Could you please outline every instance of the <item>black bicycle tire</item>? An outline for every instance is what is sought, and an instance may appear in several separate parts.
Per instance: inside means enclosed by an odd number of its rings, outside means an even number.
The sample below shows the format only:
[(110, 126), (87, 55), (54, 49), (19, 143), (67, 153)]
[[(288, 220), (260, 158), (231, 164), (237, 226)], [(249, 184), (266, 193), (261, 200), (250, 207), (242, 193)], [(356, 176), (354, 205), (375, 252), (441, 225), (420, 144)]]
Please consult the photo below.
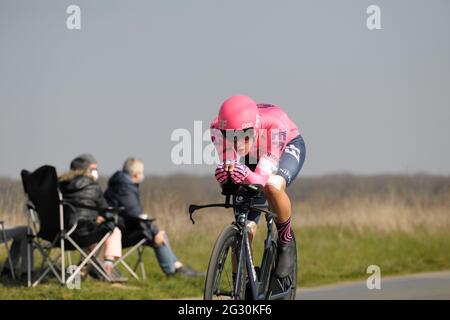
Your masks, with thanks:
[[(218, 269), (218, 262), (219, 258), (223, 252), (227, 248), (226, 244), (231, 240), (229, 239), (239, 237), (240, 231), (233, 225), (230, 225), (223, 230), (217, 239), (214, 246), (210, 259), (208, 266), (204, 290), (204, 300), (213, 300), (213, 288), (214, 282), (216, 278), (216, 273)], [(244, 263), (242, 267), (241, 279), (246, 280), (246, 268)], [(240, 296), (245, 296), (245, 281), (242, 284), (242, 290)], [(235, 239), (239, 242), (239, 238)]]

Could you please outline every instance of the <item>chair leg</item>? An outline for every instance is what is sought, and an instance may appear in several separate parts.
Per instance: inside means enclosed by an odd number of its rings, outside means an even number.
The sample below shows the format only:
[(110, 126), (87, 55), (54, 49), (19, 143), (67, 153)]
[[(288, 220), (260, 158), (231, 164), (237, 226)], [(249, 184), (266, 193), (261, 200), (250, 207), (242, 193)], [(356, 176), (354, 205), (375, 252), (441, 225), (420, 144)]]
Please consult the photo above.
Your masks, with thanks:
[(145, 280), (145, 268), (142, 259), (143, 253), (145, 249), (145, 246), (140, 246), (137, 250), (138, 255), (138, 259), (137, 262), (135, 266), (135, 270), (137, 270), (138, 267), (140, 267), (143, 280)]
[(60, 240), (61, 252), (61, 283), (63, 286), (66, 282), (65, 281), (65, 271), (66, 273), (65, 266), (65, 245), (63, 236), (62, 235)]
[(50, 270), (50, 268), (48, 268), (43, 272), (42, 273), (38, 279), (30, 286), (35, 287), (40, 283), (40, 282), (48, 273)]
[(90, 260), (97, 252), (106, 240), (110, 235), (112, 233), (107, 233), (102, 239), (88, 255), (86, 257), (86, 253), (69, 237), (65, 238), (70, 241), (74, 246), (85, 258), (77, 268), (70, 276), (66, 281), (66, 283), (69, 283), (73, 281), (75, 277), (79, 274), (81, 270), (87, 263), (91, 263), (100, 273), (106, 279), (110, 282), (112, 281), (110, 277), (94, 263)]
[(32, 248), (32, 242), (31, 238), (26, 241), (28, 241), (27, 248), (27, 286), (30, 287), (31, 287), (31, 271), (32, 273), (31, 266), (31, 255), (33, 251)]
[(2, 230), (2, 234), (6, 250), (7, 254), (7, 259), (9, 264), (11, 275), (13, 280), (15, 280), (15, 278), (14, 265), (13, 265), (9, 249), (8, 241), (7, 239), (3, 221), (1, 221), (0, 224)]
[(138, 248), (144, 243), (147, 241), (144, 239), (143, 239), (140, 241), (130, 249), (128, 250), (126, 254), (121, 257), (121, 258), (116, 261), (115, 260), (114, 267), (123, 261), (130, 255)]
[(139, 276), (136, 273), (125, 261), (121, 261), (121, 263), (133, 277), (137, 280), (139, 280)]
[[(55, 265), (59, 263), (58, 262), (57, 260), (55, 261), (51, 259), (50, 254), (51, 253), (51, 249), (47, 252), (41, 247), (39, 243), (36, 243), (36, 247), (41, 254), (43, 258), (43, 259), (40, 270), (40, 274), (37, 280), (34, 281), (31, 285), (31, 287), (36, 287), (45, 277), (51, 270), (54, 275), (61, 284), (61, 279), (58, 270), (56, 270)], [(45, 262), (47, 265), (47, 269), (46, 267), (44, 271)]]
[[(141, 255), (139, 249), (144, 245), (147, 240), (145, 239), (141, 239), (141, 241), (140, 241), (127, 251), (125, 255), (124, 255), (114, 263), (114, 267), (115, 267), (120, 264), (122, 264), (133, 277), (137, 280), (139, 280), (139, 277), (136, 272), (137, 268), (138, 265), (141, 260)], [(136, 265), (133, 270), (125, 261), (125, 259), (132, 254), (136, 249), (138, 252), (138, 261)]]
[(139, 258), (141, 270), (142, 275), (142, 279), (145, 281), (146, 280), (145, 267), (144, 262), (143, 264), (142, 256), (144, 252), (145, 248), (146, 247), (142, 247), (142, 248), (139, 253)]
[[(49, 270), (45, 270), (50, 268), (46, 267), (48, 268), (45, 268), (45, 260), (43, 250), (40, 248), (38, 243), (34, 243), (31, 245), (35, 245), (42, 257), (42, 260), (39, 268), (37, 272), (35, 273), (40, 277), (44, 272), (47, 273), (48, 273)], [(35, 287), (37, 284), (35, 280), (33, 283), (32, 278), (30, 274), (30, 285), (31, 287)]]
[(71, 252), (69, 251), (67, 251), (68, 265), (71, 266), (72, 265)]
[(54, 261), (50, 258), (51, 248), (48, 253), (37, 243), (36, 242), (36, 247), (43, 257), (43, 263), (42, 261), (41, 271), (43, 270), (45, 263), (47, 264), (47, 268), (46, 269), (40, 276), (36, 282), (32, 285), (33, 287), (37, 285), (43, 278), (42, 275), (44, 274), (46, 275), (49, 271), (53, 271), (52, 272), (61, 284), (62, 280), (59, 273), (60, 271), (56, 270), (55, 265), (57, 265), (57, 261)]
[[(31, 265), (31, 255), (34, 254), (33, 245), (33, 234), (32, 230), (31, 223), (32, 210), (28, 210), (28, 214), (29, 213), (27, 217), (27, 287), (31, 287), (32, 284), (31, 279), (32, 266)], [(33, 258), (33, 262), (34, 264), (34, 260)]]
[(145, 267), (143, 262), (141, 262), (141, 268), (142, 278), (144, 282), (146, 279)]

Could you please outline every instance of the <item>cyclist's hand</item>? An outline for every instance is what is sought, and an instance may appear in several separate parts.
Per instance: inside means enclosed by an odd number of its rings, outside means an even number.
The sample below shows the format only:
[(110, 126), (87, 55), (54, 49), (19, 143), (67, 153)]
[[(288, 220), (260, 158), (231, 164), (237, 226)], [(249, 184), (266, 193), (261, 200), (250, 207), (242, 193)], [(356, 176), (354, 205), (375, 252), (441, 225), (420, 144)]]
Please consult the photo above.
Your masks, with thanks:
[(244, 181), (247, 177), (249, 173), (249, 168), (244, 164), (239, 163), (235, 163), (234, 166), (233, 170), (231, 172), (231, 176), (230, 174), (231, 179), (234, 184), (240, 184), (244, 182)]
[(235, 162), (230, 162), (232, 163), (226, 163), (224, 166), (225, 171), (230, 172), (232, 172), (234, 170), (235, 166)]
[(226, 164), (222, 163), (217, 166), (215, 173), (216, 180), (221, 184), (223, 184), (227, 182), (229, 178), (229, 174), (228, 170), (225, 169)]

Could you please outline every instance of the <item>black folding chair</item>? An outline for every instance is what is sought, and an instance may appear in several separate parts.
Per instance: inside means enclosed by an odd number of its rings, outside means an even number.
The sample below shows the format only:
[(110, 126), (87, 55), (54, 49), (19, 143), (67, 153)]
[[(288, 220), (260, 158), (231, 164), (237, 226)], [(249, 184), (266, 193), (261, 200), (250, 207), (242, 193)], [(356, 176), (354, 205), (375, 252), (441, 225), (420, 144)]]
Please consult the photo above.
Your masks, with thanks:
[[(64, 200), (60, 191), (56, 170), (54, 167), (46, 165), (39, 168), (32, 173), (23, 169), (21, 173), (24, 190), (28, 198), (27, 205), (29, 214), (28, 218), (29, 234), (28, 255), (33, 254), (33, 249), (37, 249), (41, 254), (43, 258), (41, 268), (36, 280), (32, 282), (31, 275), (31, 265), (28, 266), (28, 286), (37, 286), (47, 274), (51, 271), (62, 285), (72, 283), (76, 277), (80, 274), (81, 269), (88, 263), (93, 266), (98, 273), (105, 279), (111, 282), (111, 278), (108, 276), (95, 256), (108, 237), (113, 232), (110, 231), (97, 243), (94, 249), (87, 253), (74, 241), (71, 235), (77, 227), (77, 223), (75, 220), (72, 225), (68, 225), (64, 216), (65, 208), (74, 209), (70, 202)], [(66, 280), (66, 275), (65, 254), (67, 250), (77, 250), (81, 255), (82, 261)], [(57, 248), (61, 250), (55, 259), (52, 259), (50, 255), (51, 251)]]

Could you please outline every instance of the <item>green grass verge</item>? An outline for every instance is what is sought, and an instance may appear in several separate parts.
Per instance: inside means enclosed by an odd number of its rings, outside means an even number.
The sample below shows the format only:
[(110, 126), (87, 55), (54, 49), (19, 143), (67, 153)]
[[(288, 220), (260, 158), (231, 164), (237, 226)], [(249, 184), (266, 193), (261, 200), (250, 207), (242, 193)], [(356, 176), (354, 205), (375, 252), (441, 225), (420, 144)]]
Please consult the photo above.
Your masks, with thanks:
[(299, 285), (305, 287), (314, 286), (350, 280), (365, 279), (369, 276), (366, 272), (368, 265), (376, 265), (380, 267), (382, 276), (394, 275), (450, 269), (450, 234), (432, 234), (425, 232), (418, 232), (414, 234), (398, 233), (380, 233), (367, 230), (363, 233), (355, 233), (354, 231), (325, 228), (304, 230), (299, 235), (300, 270)]
[[(414, 234), (398, 233), (381, 233), (368, 230), (362, 233), (356, 232), (349, 229), (329, 228), (303, 229), (296, 232), (299, 248), (299, 286), (308, 287), (350, 280), (367, 279), (366, 268), (373, 264), (380, 266), (382, 276), (450, 269), (450, 234), (433, 234), (422, 231)], [(83, 281), (80, 290), (70, 290), (57, 284), (55, 280), (51, 279), (35, 288), (26, 288), (21, 282), (4, 279), (0, 280), (0, 299), (165, 299), (189, 297), (201, 297), (205, 278), (191, 279), (178, 276), (167, 278), (159, 268), (152, 250), (146, 250), (145, 256), (147, 279), (144, 283), (131, 279), (126, 285), (116, 285), (90, 279)], [(172, 244), (180, 260), (199, 270), (205, 272), (216, 234), (193, 234)], [(256, 241), (256, 261), (259, 261), (263, 232), (260, 232)]]

